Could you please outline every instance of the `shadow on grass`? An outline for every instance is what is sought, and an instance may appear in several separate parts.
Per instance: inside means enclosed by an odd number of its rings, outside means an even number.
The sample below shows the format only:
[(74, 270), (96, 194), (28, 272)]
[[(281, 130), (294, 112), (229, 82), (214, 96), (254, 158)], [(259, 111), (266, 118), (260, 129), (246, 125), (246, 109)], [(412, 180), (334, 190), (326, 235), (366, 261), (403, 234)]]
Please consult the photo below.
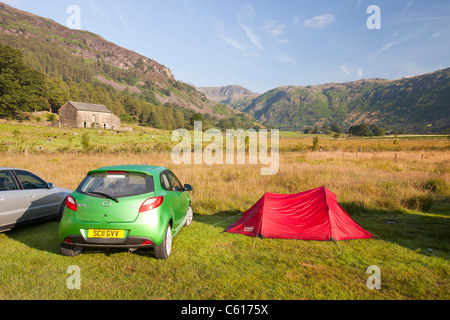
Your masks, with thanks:
[(381, 240), (391, 242), (428, 256), (438, 256), (446, 259), (450, 259), (450, 232), (450, 218), (445, 217), (439, 210), (425, 212), (406, 210), (400, 210), (392, 211), (384, 209), (368, 209), (363, 207), (357, 203), (352, 202), (340, 204), (358, 224)]
[[(43, 251), (62, 256), (58, 234), (59, 222), (41, 222), (15, 228), (5, 233), (8, 238), (23, 244), (31, 248)], [(83, 254), (90, 254), (101, 253), (108, 256), (129, 251), (125, 248), (86, 248), (83, 250)], [(137, 253), (148, 256), (154, 257), (154, 251), (151, 247), (150, 249), (140, 249)]]
[(55, 254), (61, 254), (59, 242), (58, 237), (58, 230), (59, 222), (54, 221), (48, 222), (38, 222), (31, 224), (23, 226), (17, 227), (5, 233), (7, 237), (13, 240), (24, 244), (28, 246), (28, 247)]
[[(360, 226), (377, 237), (377, 239), (393, 243), (428, 256), (439, 256), (446, 259), (450, 259), (450, 219), (438, 212), (422, 213), (418, 211), (411, 212), (403, 211), (391, 211), (383, 209), (367, 209), (357, 203), (341, 203), (341, 205)], [(7, 237), (33, 248), (55, 254), (61, 255), (58, 236), (58, 222), (45, 222), (16, 228), (6, 233)], [(219, 235), (228, 226), (239, 219), (242, 213), (238, 210), (218, 211), (213, 215), (195, 215), (194, 221), (216, 227)], [(104, 250), (88, 249), (84, 253), (101, 252), (108, 255), (123, 252), (123, 249), (114, 249)], [(146, 249), (135, 252), (144, 255), (153, 256), (153, 249)]]

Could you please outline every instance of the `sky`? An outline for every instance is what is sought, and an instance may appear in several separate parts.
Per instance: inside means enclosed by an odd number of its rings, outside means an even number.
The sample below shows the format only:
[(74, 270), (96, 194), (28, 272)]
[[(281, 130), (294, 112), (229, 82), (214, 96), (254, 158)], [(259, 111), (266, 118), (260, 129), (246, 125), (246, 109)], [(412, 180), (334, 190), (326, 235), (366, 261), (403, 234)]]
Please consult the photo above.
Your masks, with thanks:
[(257, 0), (253, 1), (221, 0), (0, 0), (16, 8), (49, 18), (63, 25), (93, 32), (118, 45), (137, 52), (170, 68), (176, 79), (198, 86), (215, 86), (240, 85), (260, 94), (281, 86), (294, 85), (299, 86), (316, 85), (334, 82), (340, 83), (373, 78), (397, 79), (431, 72), (450, 67), (450, 0)]

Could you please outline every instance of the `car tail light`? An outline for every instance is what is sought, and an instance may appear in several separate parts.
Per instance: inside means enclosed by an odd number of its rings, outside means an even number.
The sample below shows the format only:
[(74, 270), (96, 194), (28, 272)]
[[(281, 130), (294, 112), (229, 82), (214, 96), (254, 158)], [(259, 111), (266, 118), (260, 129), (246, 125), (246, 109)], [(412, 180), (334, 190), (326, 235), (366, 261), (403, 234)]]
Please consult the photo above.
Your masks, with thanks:
[(144, 245), (152, 245), (153, 244), (152, 241), (148, 240), (145, 241), (141, 244)]
[(156, 208), (160, 206), (163, 202), (163, 198), (164, 199), (161, 195), (160, 197), (149, 198), (143, 202), (139, 210), (139, 213), (145, 212)]
[(108, 171), (107, 174), (116, 175), (125, 175), (129, 173), (126, 171)]
[(72, 196), (68, 196), (65, 203), (67, 208), (76, 212), (77, 210), (77, 205), (75, 200)]

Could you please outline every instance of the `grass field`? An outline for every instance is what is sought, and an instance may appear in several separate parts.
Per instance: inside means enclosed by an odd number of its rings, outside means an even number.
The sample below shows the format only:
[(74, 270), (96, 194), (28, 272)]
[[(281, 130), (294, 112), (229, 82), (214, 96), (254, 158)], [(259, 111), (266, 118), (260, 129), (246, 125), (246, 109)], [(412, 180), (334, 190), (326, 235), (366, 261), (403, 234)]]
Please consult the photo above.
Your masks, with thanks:
[[(449, 264), (450, 252), (450, 165), (449, 141), (446, 137), (407, 139), (399, 138), (395, 146), (392, 139), (321, 139), (322, 152), (312, 152), (305, 148), (301, 151), (287, 152), (290, 146), (311, 145), (312, 137), (287, 134), (281, 138), (282, 149), (279, 174), (272, 176), (260, 176), (260, 165), (173, 165), (169, 152), (62, 152), (56, 148), (41, 152), (25, 152), (14, 145), (0, 154), (0, 166), (11, 166), (29, 169), (58, 186), (75, 189), (87, 171), (104, 165), (127, 164), (153, 164), (171, 167), (183, 182), (194, 185), (192, 196), (195, 215), (193, 224), (182, 230), (174, 240), (173, 254), (167, 262), (154, 259), (152, 251), (137, 251), (132, 254), (117, 250), (101, 251), (91, 250), (76, 258), (62, 257), (57, 238), (58, 222), (49, 222), (16, 229), (0, 235), (0, 299), (272, 299), (276, 300), (321, 299), (407, 299), (446, 300), (450, 298)], [(235, 234), (222, 233), (223, 229), (239, 218), (239, 214), (250, 207), (266, 192), (295, 193), (315, 188), (324, 185), (337, 195), (338, 201), (363, 228), (375, 235), (377, 239), (329, 242), (271, 239), (257, 239)], [(67, 267), (77, 265), (81, 271), (81, 290), (69, 290), (66, 285)], [(365, 270), (375, 264), (381, 270), (381, 290), (369, 290), (365, 283), (370, 276)], [(20, 126), (18, 135), (0, 126), (3, 141), (23, 140), (22, 146), (28, 144), (29, 129)], [(111, 135), (107, 143), (111, 149), (126, 142), (125, 138), (111, 133), (97, 136), (89, 130), (92, 145), (100, 145), (100, 140)], [(148, 134), (135, 133), (124, 133), (132, 143), (144, 143)], [(162, 144), (170, 139), (169, 133), (155, 131), (150, 134)], [(57, 140), (62, 141), (67, 135), (67, 131), (58, 132)], [(72, 141), (73, 146), (80, 143), (78, 134)], [(402, 147), (388, 151), (390, 146)], [(70, 142), (64, 140), (62, 147)]]

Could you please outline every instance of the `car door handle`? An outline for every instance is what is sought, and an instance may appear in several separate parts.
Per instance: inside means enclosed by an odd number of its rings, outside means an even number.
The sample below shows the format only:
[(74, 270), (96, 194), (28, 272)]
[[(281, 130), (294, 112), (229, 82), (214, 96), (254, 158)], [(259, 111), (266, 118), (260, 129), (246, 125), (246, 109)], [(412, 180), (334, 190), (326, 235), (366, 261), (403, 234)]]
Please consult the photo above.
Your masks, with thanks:
[(36, 195), (30, 195), (30, 198), (36, 198)]

